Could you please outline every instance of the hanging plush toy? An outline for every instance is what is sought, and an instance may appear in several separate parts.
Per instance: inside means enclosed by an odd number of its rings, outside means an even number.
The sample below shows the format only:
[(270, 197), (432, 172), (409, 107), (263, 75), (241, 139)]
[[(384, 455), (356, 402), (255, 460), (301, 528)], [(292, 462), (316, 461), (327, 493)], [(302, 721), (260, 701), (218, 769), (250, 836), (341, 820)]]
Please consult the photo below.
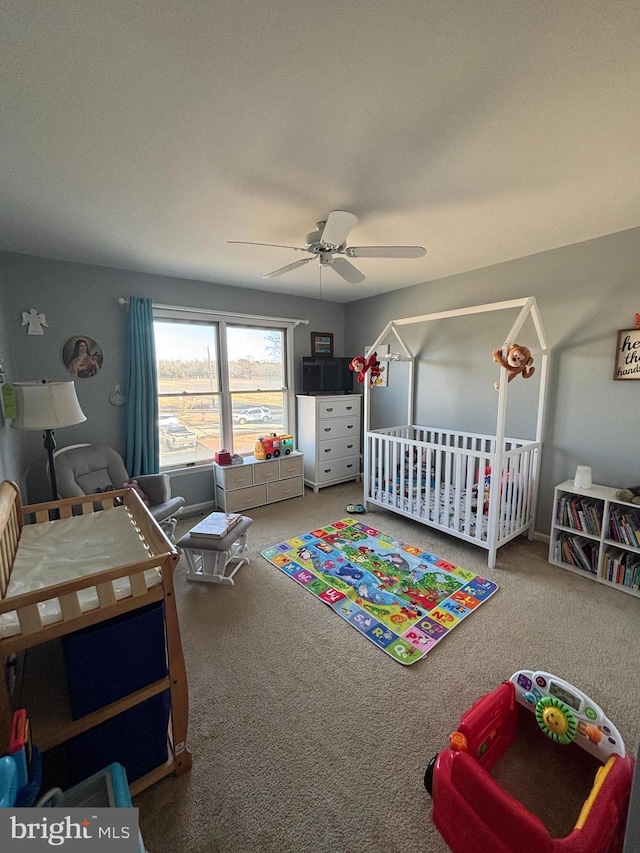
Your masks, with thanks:
[[(520, 373), (524, 379), (530, 378), (535, 371), (535, 367), (532, 366), (533, 360), (530, 349), (524, 345), (516, 344), (509, 346), (506, 361), (502, 355), (502, 350), (497, 349), (493, 353), (493, 360), (508, 370), (508, 383)], [(500, 386), (497, 381), (494, 386), (498, 391)]]
[(356, 356), (350, 362), (349, 369), (358, 374), (358, 382), (363, 383), (367, 372), (370, 372), (370, 379), (372, 380), (380, 376), (384, 368), (380, 368), (380, 363), (377, 359), (377, 353), (373, 352), (368, 357)]

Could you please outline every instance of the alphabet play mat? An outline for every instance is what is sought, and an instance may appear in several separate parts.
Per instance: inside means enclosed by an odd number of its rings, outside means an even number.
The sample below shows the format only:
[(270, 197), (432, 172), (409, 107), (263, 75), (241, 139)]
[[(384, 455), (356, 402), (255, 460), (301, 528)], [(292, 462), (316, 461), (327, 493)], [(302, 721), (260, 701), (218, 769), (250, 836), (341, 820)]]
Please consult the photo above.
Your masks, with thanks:
[(414, 546), (409, 545), (352, 518), (346, 518), (266, 549), (262, 554), (267, 560), (320, 599), (371, 641), (401, 664), (410, 665), (421, 659), (463, 620), (471, 614), (498, 589), (497, 584)]

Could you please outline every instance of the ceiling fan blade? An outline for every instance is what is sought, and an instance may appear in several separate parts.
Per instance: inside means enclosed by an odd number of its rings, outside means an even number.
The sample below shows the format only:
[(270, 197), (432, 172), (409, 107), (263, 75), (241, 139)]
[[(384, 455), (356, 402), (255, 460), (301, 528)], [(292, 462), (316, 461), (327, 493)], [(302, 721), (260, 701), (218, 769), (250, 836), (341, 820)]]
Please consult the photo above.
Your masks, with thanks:
[(340, 246), (344, 244), (348, 234), (358, 221), (356, 216), (348, 212), (340, 210), (333, 210), (328, 216), (323, 230), (321, 239), (323, 243), (333, 246)]
[(337, 273), (350, 284), (358, 284), (365, 280), (365, 276), (353, 265), (350, 262), (343, 258), (338, 257), (333, 259), (333, 260), (330, 264)]
[(416, 258), (423, 257), (427, 251), (424, 247), (416, 246), (370, 246), (368, 247), (350, 247), (345, 250), (345, 254), (349, 257), (355, 258), (359, 257), (386, 258)]
[(264, 279), (276, 277), (299, 268), (304, 265), (314, 260), (314, 256), (296, 261), (283, 267), (269, 273), (263, 276)]
[(248, 245), (267, 246), (290, 249), (296, 251), (307, 251), (307, 249), (303, 247), (283, 246), (285, 245), (273, 244), (260, 243), (245, 241), (232, 241), (230, 240), (226, 243), (233, 244), (241, 244)]

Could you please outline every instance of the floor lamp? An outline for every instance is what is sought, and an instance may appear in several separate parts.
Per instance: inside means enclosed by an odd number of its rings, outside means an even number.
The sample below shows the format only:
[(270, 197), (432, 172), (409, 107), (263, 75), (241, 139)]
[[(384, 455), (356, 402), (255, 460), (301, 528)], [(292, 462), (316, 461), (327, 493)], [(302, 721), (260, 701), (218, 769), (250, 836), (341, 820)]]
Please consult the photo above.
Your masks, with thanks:
[(75, 425), (84, 422), (86, 418), (78, 402), (74, 381), (56, 382), (38, 381), (12, 383), (17, 400), (18, 416), (12, 421), (12, 427), (25, 430), (43, 430), (44, 445), (48, 455), (52, 500), (58, 500), (57, 482), (54, 459), (55, 442), (54, 429)]

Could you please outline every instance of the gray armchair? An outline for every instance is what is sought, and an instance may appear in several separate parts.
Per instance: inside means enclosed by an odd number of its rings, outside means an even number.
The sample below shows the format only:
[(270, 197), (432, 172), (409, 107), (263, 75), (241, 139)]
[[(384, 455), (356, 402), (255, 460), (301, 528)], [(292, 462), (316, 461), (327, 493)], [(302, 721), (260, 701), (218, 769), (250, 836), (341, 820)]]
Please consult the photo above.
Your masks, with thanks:
[[(104, 445), (79, 444), (59, 449), (54, 455), (59, 498), (67, 498), (107, 491), (121, 488), (131, 480), (121, 457), (114, 449)], [(148, 509), (172, 542), (177, 521), (176, 517), (181, 511), (185, 501), (183, 497), (171, 497), (169, 478), (163, 474), (152, 474), (135, 477), (140, 488), (149, 498)]]

